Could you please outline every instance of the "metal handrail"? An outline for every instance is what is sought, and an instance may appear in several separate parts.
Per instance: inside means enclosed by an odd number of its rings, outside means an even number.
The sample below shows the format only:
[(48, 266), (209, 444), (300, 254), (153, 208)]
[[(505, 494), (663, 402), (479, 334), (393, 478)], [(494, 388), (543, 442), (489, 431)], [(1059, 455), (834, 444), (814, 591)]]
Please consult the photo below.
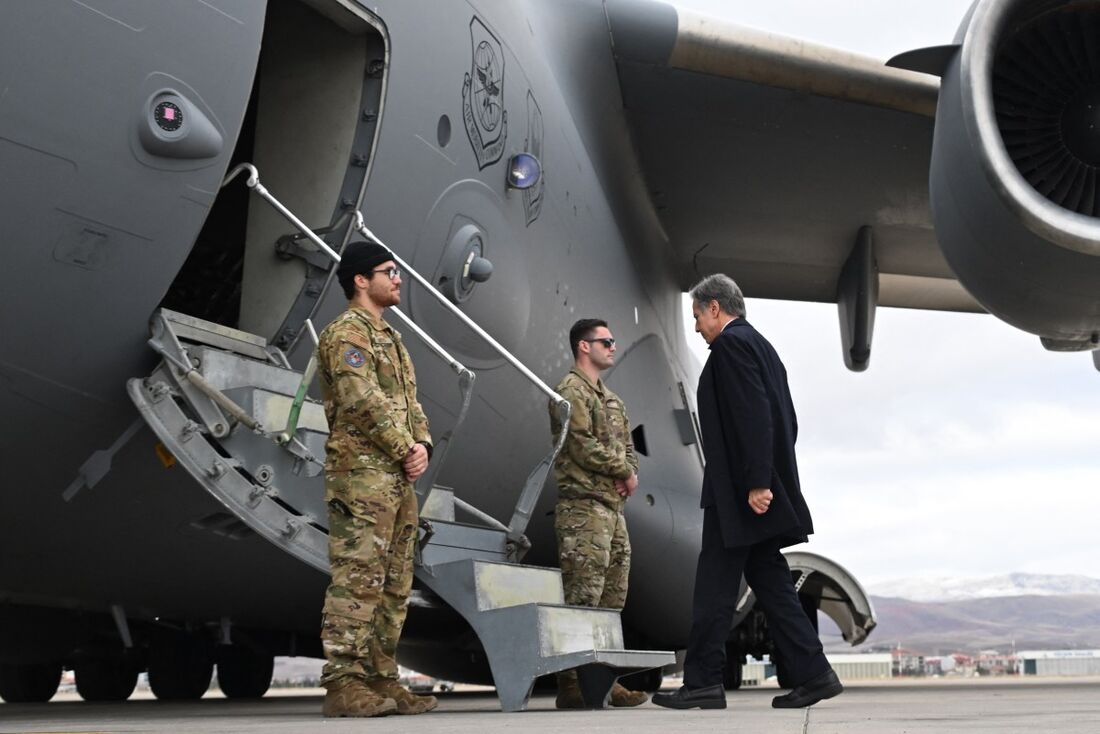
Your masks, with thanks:
[[(406, 325), (438, 356), (459, 376), (459, 384), (462, 397), (462, 406), (452, 429), (443, 435), (433, 448), (433, 460), (429, 465), (429, 469), (417, 484), (417, 494), (421, 499), (434, 486), (434, 481), (447, 457), (453, 436), (464, 421), (470, 405), (472, 388), (476, 375), (457, 360), (424, 330), (395, 307), (390, 310)], [(340, 262), (341, 256), (267, 190), (260, 181), (258, 171), (254, 165), (242, 162), (228, 173), (220, 186), (225, 187), (243, 172), (248, 171), (246, 186), (257, 193), (317, 247), (336, 263)], [(295, 404), (300, 409), (308, 385), (312, 380), (311, 367), (316, 367), (316, 355), (313, 354), (306, 368), (286, 429), (275, 438), (282, 446), (293, 441), (296, 428)], [(315, 344), (317, 340), (311, 322), (308, 318), (302, 329), (308, 329)], [(356, 222), (362, 222), (361, 214), (356, 210)]]
[(285, 218), (289, 221), (317, 246), (338, 264), (341, 256), (319, 237), (315, 233), (280, 202), (260, 183), (258, 171), (254, 165), (247, 163), (242, 163), (232, 169), (223, 180), (221, 188), (226, 186), (243, 171), (249, 171), (249, 176), (246, 182), (246, 186), (253, 190), (270, 204)]
[(407, 272), (453, 315), (460, 320), (539, 389), (555, 402), (568, 402), (552, 389), (503, 346), (456, 306), (426, 279), (416, 271), (368, 228), (364, 223), (361, 212), (357, 211), (353, 227), (365, 237), (390, 250), (394, 260), (403, 270)]
[[(551, 400), (558, 411), (562, 425), (568, 425), (572, 404), (552, 389), (516, 357), (451, 302), (425, 278), (401, 258), (366, 226), (361, 212), (356, 210), (353, 228), (366, 238), (390, 249), (394, 261), (453, 315), (461, 321)], [(532, 513), (554, 462), (564, 446), (568, 431), (563, 430), (548, 455), (543, 457), (528, 476), (507, 528), (513, 556), (518, 560), (530, 546), (525, 534)], [(475, 375), (451, 355), (419, 326), (397, 308), (390, 308), (437, 356), (442, 358), (460, 376), (463, 404), (455, 425), (441, 440), (442, 450), (436, 453), (436, 461), (428, 469), (433, 483), (446, 457), (452, 438), (465, 418), (469, 405)], [(258, 170), (250, 163), (241, 163), (232, 169), (223, 180), (221, 187), (225, 187), (243, 172), (248, 171), (246, 186), (256, 192), (333, 261), (339, 264), (341, 256), (280, 202), (260, 183)], [(424, 486), (430, 489), (431, 483), (425, 481)], [(293, 439), (293, 433), (288, 433), (288, 438)]]
[[(461, 321), (540, 390), (551, 399), (558, 411), (563, 426), (568, 426), (572, 406), (570, 402), (553, 390), (516, 357), (456, 306), (428, 281), (399, 256), (365, 225), (361, 212), (356, 211), (353, 228), (365, 237), (388, 249), (397, 265), (406, 271), (432, 295), (436, 300)], [(516, 556), (521, 557), (530, 546), (524, 534), (530, 518), (550, 471), (566, 440), (568, 431), (564, 429), (554, 444), (552, 451), (539, 462), (528, 476), (509, 525), (509, 538), (517, 551)]]
[(472, 390), (477, 375), (456, 360), (440, 345), (398, 308), (390, 306), (390, 311), (418, 335), (431, 350), (451, 367), (459, 375), (459, 387), (462, 400), (461, 407), (455, 422), (451, 429), (443, 434), (434, 444), (433, 457), (426, 472), (416, 484), (416, 493), (421, 500), (430, 491), (449, 453), (453, 437), (465, 419), (472, 401)]

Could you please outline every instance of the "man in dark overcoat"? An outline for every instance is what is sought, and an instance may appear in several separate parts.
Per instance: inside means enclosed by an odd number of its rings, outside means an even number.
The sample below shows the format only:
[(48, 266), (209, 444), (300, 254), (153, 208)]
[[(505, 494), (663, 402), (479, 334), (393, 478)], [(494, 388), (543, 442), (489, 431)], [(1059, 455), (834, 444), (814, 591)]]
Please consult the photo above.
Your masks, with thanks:
[(775, 708), (805, 707), (839, 694), (843, 688), (825, 656), (818, 635), (802, 607), (781, 549), (807, 540), (813, 530), (811, 517), (800, 488), (795, 453), (797, 422), (784, 367), (772, 345), (745, 320), (744, 299), (738, 286), (728, 276), (717, 274), (705, 278), (691, 290), (695, 328), (711, 346), (699, 383), (697, 401), (706, 463), (701, 498), (705, 521), (694, 589), (692, 626), (684, 665), (684, 686), (674, 693), (654, 695), (653, 703), (672, 708), (724, 708), (723, 669), (728, 639), (743, 574), (766, 617), (777, 652), (797, 687), (772, 701)]

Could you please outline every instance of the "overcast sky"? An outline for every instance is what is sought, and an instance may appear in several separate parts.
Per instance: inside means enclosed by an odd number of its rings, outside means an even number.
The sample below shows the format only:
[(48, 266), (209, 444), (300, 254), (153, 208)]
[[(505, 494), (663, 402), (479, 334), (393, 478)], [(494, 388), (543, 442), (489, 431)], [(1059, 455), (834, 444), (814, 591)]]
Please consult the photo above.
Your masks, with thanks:
[[(863, 374), (850, 373), (843, 367), (836, 305), (749, 300), (748, 319), (774, 344), (787, 367), (801, 427), (798, 446), (801, 478), (818, 530), (806, 549), (831, 557), (872, 588), (877, 581), (914, 576), (985, 576), (1018, 571), (1100, 576), (1100, 379), (1088, 355), (1051, 354), (1042, 349), (1037, 339), (988, 316), (878, 309), (870, 369)], [(770, 0), (750, 2), (680, 0), (677, 4), (746, 25), (883, 58), (908, 49), (950, 42), (969, 3), (956, 0), (845, 2), (837, 0)], [(696, 345), (703, 360), (707, 350), (700, 337)]]

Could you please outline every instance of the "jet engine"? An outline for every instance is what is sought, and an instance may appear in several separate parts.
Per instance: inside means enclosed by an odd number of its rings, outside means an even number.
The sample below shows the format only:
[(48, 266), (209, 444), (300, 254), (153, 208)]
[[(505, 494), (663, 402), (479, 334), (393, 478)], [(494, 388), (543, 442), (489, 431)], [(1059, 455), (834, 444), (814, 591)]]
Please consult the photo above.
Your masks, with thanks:
[(1046, 348), (1061, 351), (1095, 349), (1100, 341), (1100, 2), (1075, 0), (977, 0), (962, 23), (953, 45), (910, 52), (891, 60), (891, 65), (942, 75), (936, 119), (930, 175), (931, 206), (939, 243), (948, 262), (963, 286), (990, 312), (1017, 327), (1040, 336)]

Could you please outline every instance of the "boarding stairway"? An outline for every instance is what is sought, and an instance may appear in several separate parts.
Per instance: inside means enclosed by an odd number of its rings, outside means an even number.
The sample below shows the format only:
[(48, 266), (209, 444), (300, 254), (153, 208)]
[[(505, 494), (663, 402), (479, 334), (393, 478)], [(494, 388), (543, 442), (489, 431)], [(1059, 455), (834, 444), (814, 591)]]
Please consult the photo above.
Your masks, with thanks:
[[(306, 396), (316, 368), (315, 355), (301, 373), (293, 368), (285, 353), (261, 337), (161, 308), (152, 316), (150, 345), (163, 359), (149, 377), (131, 379), (126, 387), (133, 402), (169, 453), (207, 491), (251, 529), (296, 558), (327, 574), (329, 570), (327, 524), (323, 476), (324, 447), (328, 429), (322, 405)], [(537, 676), (576, 668), (585, 702), (593, 708), (605, 707), (613, 681), (622, 674), (674, 664), (672, 652), (625, 649), (618, 611), (565, 605), (560, 571), (520, 563), (530, 546), (524, 531), (565, 436), (536, 464), (519, 493), (510, 523), (503, 523), (435, 483), (455, 435), (460, 430), (470, 404), (476, 376), (395, 307), (388, 312), (403, 330), (413, 333), (455, 373), (463, 402), (452, 429), (437, 439), (429, 469), (416, 485), (421, 508), (421, 532), (414, 573), (420, 585), (463, 617), (477, 635), (486, 654), (503, 711), (524, 711)], [(564, 424), (568, 423), (569, 405), (395, 254), (397, 264), (555, 403)], [(223, 186), (245, 171), (249, 187), (268, 202), (335, 263), (340, 256), (265, 190), (254, 167), (244, 164), (228, 175)], [(356, 211), (354, 229), (366, 239), (380, 242)], [(306, 319), (298, 336), (317, 342), (313, 325)]]

